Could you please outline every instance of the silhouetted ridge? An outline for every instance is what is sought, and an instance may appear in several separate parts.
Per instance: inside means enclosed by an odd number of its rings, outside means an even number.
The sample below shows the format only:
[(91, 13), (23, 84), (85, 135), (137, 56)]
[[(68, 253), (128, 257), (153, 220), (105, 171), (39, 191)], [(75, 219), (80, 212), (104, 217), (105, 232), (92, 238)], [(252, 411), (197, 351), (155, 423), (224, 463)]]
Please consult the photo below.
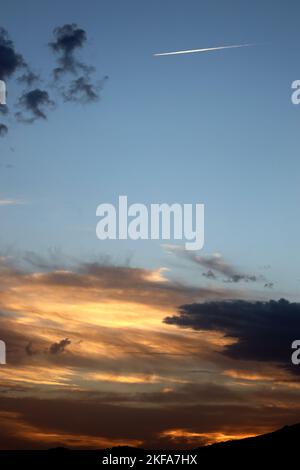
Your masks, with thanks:
[[(163, 454), (173, 456), (178, 453), (185, 456), (192, 455), (197, 455), (197, 466), (217, 464), (227, 464), (234, 468), (241, 468), (264, 464), (269, 469), (271, 464), (276, 463), (276, 467), (280, 466), (284, 469), (298, 461), (300, 438), (300, 424), (290, 425), (273, 432), (259, 436), (224, 442), (187, 450), (171, 450), (161, 449), (149, 450), (124, 446), (98, 450), (72, 450), (61, 447), (43, 451), (0, 451), (0, 463), (21, 464), (22, 468), (25, 464), (42, 468), (41, 465), (70, 464), (85, 468), (108, 468), (102, 462), (105, 457), (136, 457), (135, 463), (133, 467), (125, 464), (113, 466), (117, 468), (143, 468), (147, 459), (147, 455), (159, 455)], [(177, 468), (182, 465), (172, 465)], [(191, 468), (196, 468), (196, 465), (191, 465)]]

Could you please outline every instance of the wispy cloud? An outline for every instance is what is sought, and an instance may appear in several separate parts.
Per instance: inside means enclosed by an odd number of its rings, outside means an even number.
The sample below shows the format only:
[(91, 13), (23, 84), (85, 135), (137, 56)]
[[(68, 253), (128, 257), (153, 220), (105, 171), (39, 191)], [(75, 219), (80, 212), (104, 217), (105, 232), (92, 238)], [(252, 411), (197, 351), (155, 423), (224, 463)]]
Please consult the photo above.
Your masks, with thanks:
[[(234, 266), (226, 261), (220, 253), (214, 253), (211, 255), (199, 255), (186, 250), (182, 247), (177, 245), (164, 245), (164, 247), (168, 253), (180, 256), (206, 270), (208, 270), (201, 275), (209, 279), (216, 280), (220, 274), (224, 277), (223, 282), (235, 283), (242, 282), (249, 282), (266, 281), (264, 277), (259, 275), (242, 272)], [(265, 284), (265, 287), (270, 287), (269, 285)]]
[(186, 54), (204, 52), (208, 52), (220, 50), (238, 48), (254, 46), (256, 44), (240, 44), (238, 45), (218, 46), (217, 47), (205, 48), (186, 50), (175, 51), (169, 52), (158, 53), (152, 54), (155, 56), (166, 56), (173, 55)]
[(16, 205), (20, 205), (25, 204), (25, 201), (21, 200), (13, 199), (0, 199), (0, 206), (5, 206)]

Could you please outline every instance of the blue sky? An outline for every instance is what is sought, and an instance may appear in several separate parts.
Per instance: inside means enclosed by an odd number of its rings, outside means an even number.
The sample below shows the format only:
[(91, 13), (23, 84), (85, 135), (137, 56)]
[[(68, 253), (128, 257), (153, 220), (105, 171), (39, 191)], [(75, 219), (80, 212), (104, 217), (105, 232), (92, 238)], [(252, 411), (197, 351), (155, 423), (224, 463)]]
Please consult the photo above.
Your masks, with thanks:
[[(22, 251), (31, 250), (43, 253), (55, 247), (75, 257), (111, 255), (116, 262), (123, 262), (129, 257), (135, 265), (152, 268), (168, 265), (169, 259), (158, 242), (100, 242), (95, 235), (97, 205), (103, 202), (116, 202), (119, 194), (127, 194), (130, 202), (204, 203), (206, 208), (205, 253), (220, 252), (227, 260), (248, 271), (259, 271), (263, 265), (272, 265), (267, 275), (276, 284), (271, 296), (297, 298), (299, 287), (298, 250), (299, 228), (299, 178), (298, 133), (300, 122), (300, 108), (291, 104), (291, 82), (300, 78), (297, 24), (300, 6), (295, 1), (282, 8), (282, 2), (266, 1), (175, 1), (129, 2), (115, 1), (87, 1), (83, 3), (67, 1), (27, 1), (25, 6), (13, 0), (1, 12), (1, 24), (8, 31), (16, 46), (33, 68), (46, 76), (53, 67), (53, 60), (47, 48), (54, 27), (73, 22), (87, 30), (88, 42), (83, 53), (84, 60), (96, 66), (99, 77), (108, 75), (101, 101), (87, 106), (60, 103), (59, 107), (49, 114), (47, 122), (37, 122), (32, 125), (11, 124), (9, 135), (0, 141), (1, 171), (0, 175), (1, 199), (10, 198), (25, 201), (25, 205), (1, 206), (1, 248)], [(255, 42), (255, 47), (173, 57), (152, 57), (155, 52)], [(9, 101), (17, 92), (15, 80), (8, 81)], [(13, 168), (3, 168), (12, 163)]]

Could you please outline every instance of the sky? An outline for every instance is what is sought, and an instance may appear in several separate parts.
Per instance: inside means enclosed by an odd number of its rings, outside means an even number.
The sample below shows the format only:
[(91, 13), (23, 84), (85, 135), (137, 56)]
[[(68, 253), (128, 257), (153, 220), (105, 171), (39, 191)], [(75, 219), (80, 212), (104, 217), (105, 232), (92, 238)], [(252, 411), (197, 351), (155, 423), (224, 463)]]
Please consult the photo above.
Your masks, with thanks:
[[(299, 267), (299, 185), (298, 130), (300, 123), (300, 107), (291, 104), (291, 83), (300, 78), (298, 18), (300, 7), (296, 1), (207, 1), (69, 1), (3, 0), (1, 9), (0, 40), (0, 79), (6, 80), (8, 113), (0, 113), (0, 155), (0, 324), (0, 337), (7, 343), (7, 364), (0, 367), (1, 448), (47, 448), (60, 445), (86, 449), (123, 444), (154, 447), (184, 447), (262, 433), (300, 420), (298, 370), (290, 364), (290, 346), (300, 328)], [(96, 207), (102, 203), (117, 203), (119, 195), (127, 195), (130, 203), (203, 203), (205, 207), (205, 246), (200, 252), (186, 252), (183, 243), (144, 240), (100, 241), (96, 236)], [(249, 47), (173, 56), (153, 56), (157, 53), (251, 43)], [(14, 51), (15, 64), (8, 71), (3, 61), (3, 44)], [(77, 41), (73, 49), (61, 40), (67, 33)], [(37, 76), (30, 83), (29, 74)]]

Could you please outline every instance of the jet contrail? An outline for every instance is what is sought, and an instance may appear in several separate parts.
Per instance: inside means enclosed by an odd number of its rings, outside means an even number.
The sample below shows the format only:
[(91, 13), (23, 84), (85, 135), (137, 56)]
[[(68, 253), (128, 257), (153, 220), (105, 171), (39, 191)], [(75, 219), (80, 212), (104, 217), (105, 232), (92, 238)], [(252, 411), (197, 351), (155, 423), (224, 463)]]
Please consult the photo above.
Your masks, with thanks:
[(209, 48), (196, 49), (190, 50), (186, 50), (170, 52), (158, 53), (152, 54), (155, 56), (166, 56), (170, 55), (187, 54), (201, 52), (206, 52), (219, 50), (237, 48), (248, 47), (256, 45), (254, 44), (242, 44), (240, 45), (235, 45), (221, 46)]

